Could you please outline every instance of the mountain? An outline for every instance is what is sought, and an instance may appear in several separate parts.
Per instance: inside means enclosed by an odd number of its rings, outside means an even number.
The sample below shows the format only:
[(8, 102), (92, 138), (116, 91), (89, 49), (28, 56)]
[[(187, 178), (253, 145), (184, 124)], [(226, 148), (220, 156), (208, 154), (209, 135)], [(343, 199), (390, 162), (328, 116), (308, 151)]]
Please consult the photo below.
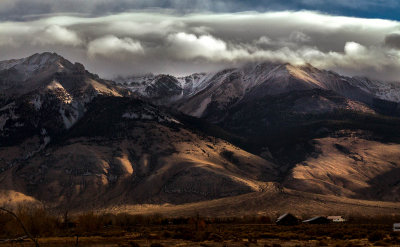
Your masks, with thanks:
[(119, 77), (114, 79), (117, 83), (125, 87), (134, 93), (145, 98), (150, 100), (154, 103), (161, 105), (170, 105), (180, 100), (186, 99), (191, 96), (196, 92), (202, 89), (202, 82), (207, 81), (207, 74), (203, 73), (198, 73), (183, 77), (176, 77), (169, 75), (161, 74), (156, 76), (152, 74), (141, 76)]
[(400, 145), (393, 143), (385, 143), (374, 140), (370, 138), (361, 138), (360, 133), (347, 131), (341, 131), (335, 136), (314, 139), (315, 150), (314, 154), (309, 156), (303, 161), (296, 164), (288, 173), (283, 183), (284, 187), (303, 191), (307, 191), (313, 193), (338, 196), (350, 198), (361, 198), (369, 200), (376, 200), (376, 198), (386, 201), (400, 201), (400, 165), (398, 161), (400, 157)]
[[(278, 175), (275, 164), (263, 158), (251, 154), (225, 141), (205, 134), (186, 122), (187, 117), (164, 108), (143, 101), (134, 96), (127, 90), (111, 81), (104, 80), (85, 70), (82, 64), (73, 64), (55, 53), (43, 53), (20, 59), (1, 62), (1, 84), (2, 90), (0, 110), (1, 127), (0, 152), (0, 201), (19, 200), (38, 201), (61, 207), (65, 205), (71, 208), (80, 208), (83, 202), (89, 209), (95, 205), (110, 206), (127, 203), (182, 203), (219, 198), (257, 191), (262, 191), (275, 181)], [(159, 76), (157, 81), (144, 91), (156, 98), (156, 93), (172, 86), (176, 81), (171, 79), (165, 88), (159, 81), (167, 79)]]
[(239, 68), (227, 69), (214, 73), (204, 74), (196, 74), (186, 77), (175, 78), (169, 75), (147, 76), (121, 80), (118, 82), (136, 86), (128, 88), (142, 96), (152, 100), (162, 97), (164, 101), (160, 104), (173, 105), (181, 111), (192, 116), (207, 118), (212, 121), (219, 121), (224, 112), (234, 106), (248, 99), (254, 100), (268, 96), (278, 95), (296, 91), (304, 91), (316, 89), (332, 91), (348, 100), (348, 106), (340, 105), (325, 110), (341, 108), (361, 107), (370, 108), (381, 113), (392, 115), (400, 115), (400, 108), (399, 104), (400, 98), (400, 83), (382, 82), (360, 77), (346, 77), (331, 71), (320, 70), (308, 64), (303, 66), (295, 66), (290, 64), (264, 63), (258, 64), (248, 64)]
[(48, 142), (50, 137), (72, 127), (84, 114), (87, 105), (98, 95), (124, 96), (129, 94), (129, 92), (110, 81), (102, 80), (97, 76), (86, 71), (83, 65), (78, 63), (74, 64), (54, 53), (41, 53), (25, 58), (0, 62), (0, 100), (1, 104), (0, 111), (0, 143), (4, 145), (8, 143), (17, 143), (29, 137), (39, 136), (42, 143)]
[(161, 110), (154, 106), (137, 99), (119, 97), (99, 96), (91, 102), (85, 115), (55, 143), (50, 143), (46, 148), (27, 159), (20, 159), (19, 154), (24, 148), (23, 144), (0, 150), (1, 163), (3, 171), (0, 175), (1, 189), (15, 191), (53, 205), (67, 205), (71, 208), (120, 205), (125, 204), (152, 203), (183, 203), (207, 200), (264, 190), (276, 179), (278, 174), (275, 165), (271, 162), (247, 152), (223, 140), (205, 135), (193, 129), (177, 116)]
[(349, 82), (353, 85), (358, 87), (363, 90), (378, 97), (379, 99), (386, 100), (394, 102), (400, 102), (400, 83), (398, 82), (384, 82), (376, 80), (372, 80), (368, 78), (364, 77), (356, 77), (352, 78), (347, 78)]
[[(295, 66), (288, 64), (279, 64), (261, 63), (263, 64), (249, 65), (236, 69), (225, 70), (217, 73), (210, 79), (205, 88), (183, 102), (179, 102), (178, 108), (182, 111), (188, 114), (199, 117), (208, 118), (212, 121), (220, 121), (225, 111), (243, 102), (252, 101), (267, 97), (299, 91), (307, 91), (317, 89), (324, 91), (332, 91), (338, 95), (347, 99), (348, 104), (325, 108), (325, 111), (340, 108), (352, 108), (352, 105), (357, 108), (371, 108), (378, 111), (384, 111), (388, 108), (395, 106), (391, 113), (398, 112), (399, 107), (397, 103), (388, 102), (375, 91), (366, 89), (367, 85), (356, 78), (348, 78), (329, 71), (319, 70), (310, 65), (302, 66)], [(303, 110), (310, 111), (306, 106)], [(376, 104), (377, 101), (381, 102), (381, 105)]]
[[(216, 73), (204, 74), (194, 83), (182, 84), (181, 88), (187, 89), (180, 99), (175, 98), (168, 104), (187, 114), (218, 125), (232, 135), (226, 139), (252, 153), (261, 156), (268, 154), (280, 168), (279, 178), (285, 187), (315, 193), (336, 195), (348, 197), (385, 200), (398, 200), (397, 193), (399, 189), (399, 165), (396, 161), (398, 148), (397, 144), (385, 146), (386, 142), (400, 143), (399, 118), (399, 105), (395, 97), (400, 93), (396, 83), (374, 81), (359, 77), (349, 78), (330, 71), (320, 70), (308, 64), (303, 66), (295, 66), (288, 64), (261, 63), (249, 64), (239, 68), (222, 70)], [(356, 170), (361, 168), (369, 172), (365, 174), (351, 174), (350, 170)], [(368, 153), (375, 153), (382, 155), (371, 160)], [(347, 142), (348, 134), (343, 133), (352, 133), (352, 144)], [(331, 157), (330, 167), (326, 168), (326, 157)], [(362, 146), (369, 147), (369, 152), (360, 151)], [(377, 177), (388, 177), (383, 181), (378, 181)], [(335, 148), (336, 144), (344, 149)]]
[(310, 65), (299, 66), (271, 63), (249, 64), (239, 68), (227, 69), (214, 73), (201, 73), (183, 77), (167, 75), (149, 75), (119, 78), (115, 82), (102, 79), (84, 69), (83, 65), (71, 62), (54, 53), (42, 53), (25, 58), (0, 62), (0, 192), (0, 203), (26, 201), (41, 202), (54, 207), (81, 210), (91, 209), (144, 210), (143, 204), (148, 204), (151, 212), (210, 212), (214, 215), (232, 214), (233, 210), (246, 214), (246, 204), (251, 203), (251, 212), (275, 212), (287, 202), (298, 205), (298, 210), (305, 213), (313, 204), (315, 210), (323, 210), (323, 204), (331, 209), (341, 202), (341, 211), (347, 208), (379, 213), (376, 205), (382, 205), (388, 213), (399, 207), (400, 177), (400, 120), (398, 116), (397, 87), (392, 84), (355, 77), (345, 77), (333, 72), (316, 69)]

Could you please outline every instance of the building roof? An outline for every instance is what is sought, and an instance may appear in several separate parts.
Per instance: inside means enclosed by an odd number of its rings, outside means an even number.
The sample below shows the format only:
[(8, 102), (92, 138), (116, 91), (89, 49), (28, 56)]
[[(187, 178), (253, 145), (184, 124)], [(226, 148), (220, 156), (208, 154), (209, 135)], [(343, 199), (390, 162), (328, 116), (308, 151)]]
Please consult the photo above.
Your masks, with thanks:
[(290, 213), (286, 213), (278, 217), (276, 221), (279, 221), (288, 216)]
[(317, 216), (312, 218), (302, 221), (304, 222), (302, 223), (327, 223), (331, 220), (328, 220), (326, 217), (322, 216)]
[(298, 224), (299, 220), (293, 215), (289, 213), (286, 213), (277, 218), (276, 222), (277, 224), (286, 225), (293, 225)]

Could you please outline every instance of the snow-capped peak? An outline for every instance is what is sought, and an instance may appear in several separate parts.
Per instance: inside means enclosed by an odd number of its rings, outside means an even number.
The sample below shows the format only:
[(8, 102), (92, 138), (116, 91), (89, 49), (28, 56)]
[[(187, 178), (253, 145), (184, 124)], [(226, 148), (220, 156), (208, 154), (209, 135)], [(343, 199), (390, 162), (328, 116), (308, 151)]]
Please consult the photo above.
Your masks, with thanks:
[(19, 59), (14, 59), (10, 60), (0, 61), (0, 70), (11, 69), (9, 68), (18, 67), (19, 69), (23, 68), (27, 71), (33, 71), (37, 69), (57, 62), (58, 61), (62, 60), (63, 58), (57, 54), (55, 53), (46, 52), (42, 53), (37, 53), (28, 57)]

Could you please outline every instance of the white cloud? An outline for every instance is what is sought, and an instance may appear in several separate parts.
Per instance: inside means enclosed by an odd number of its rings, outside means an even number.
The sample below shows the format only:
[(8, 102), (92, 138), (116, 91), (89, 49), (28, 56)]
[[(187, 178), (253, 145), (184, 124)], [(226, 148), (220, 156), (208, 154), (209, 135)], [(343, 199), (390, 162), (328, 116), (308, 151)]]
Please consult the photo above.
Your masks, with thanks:
[(128, 56), (131, 55), (143, 54), (144, 50), (140, 42), (134, 40), (130, 38), (123, 38), (121, 39), (117, 37), (112, 35), (108, 35), (91, 41), (88, 45), (88, 52), (89, 56), (94, 57), (98, 55), (109, 57), (124, 59)]
[(83, 42), (76, 33), (61, 26), (57, 25), (50, 25), (45, 28), (41, 31), (40, 31), (33, 35), (33, 42), (38, 44), (45, 45), (51, 44), (52, 45), (56, 44), (69, 46), (69, 45), (73, 46), (77, 46), (83, 43)]
[(395, 21), (333, 16), (307, 11), (292, 12), (283, 10), (282, 12), (221, 14), (210, 13), (183, 15), (149, 12), (125, 13), (113, 15), (94, 17), (64, 16), (60, 15), (47, 17), (37, 20), (21, 22), (0, 22), (0, 60), (24, 56), (46, 50), (57, 52), (69, 59), (84, 63), (90, 70), (103, 76), (111, 76), (117, 74), (140, 73), (152, 72), (159, 73), (184, 74), (199, 71), (209, 71), (253, 61), (271, 61), (288, 62), (297, 64), (310, 63), (321, 68), (335, 70), (352, 75), (368, 75), (391, 80), (400, 78), (400, 23)]
[(213, 58), (218, 59), (218, 57), (223, 55), (227, 50), (227, 46), (225, 42), (221, 40), (217, 39), (210, 35), (202, 35), (198, 37), (193, 34), (189, 34), (182, 32), (179, 33), (168, 35), (168, 40), (170, 43), (170, 48), (173, 53), (179, 58), (190, 59), (190, 58), (203, 57), (213, 59)]
[(366, 47), (363, 46), (355, 42), (347, 42), (344, 47), (344, 51), (347, 55), (352, 56), (359, 56), (366, 53)]

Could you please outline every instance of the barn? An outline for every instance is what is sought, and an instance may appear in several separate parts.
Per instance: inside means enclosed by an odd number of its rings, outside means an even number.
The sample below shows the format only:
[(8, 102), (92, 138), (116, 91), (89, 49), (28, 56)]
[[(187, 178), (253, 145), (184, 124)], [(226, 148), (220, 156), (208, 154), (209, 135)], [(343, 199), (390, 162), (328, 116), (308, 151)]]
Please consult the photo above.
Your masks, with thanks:
[(285, 226), (295, 225), (299, 224), (299, 219), (297, 218), (293, 215), (289, 213), (286, 213), (277, 218), (276, 223), (278, 225), (287, 225)]

